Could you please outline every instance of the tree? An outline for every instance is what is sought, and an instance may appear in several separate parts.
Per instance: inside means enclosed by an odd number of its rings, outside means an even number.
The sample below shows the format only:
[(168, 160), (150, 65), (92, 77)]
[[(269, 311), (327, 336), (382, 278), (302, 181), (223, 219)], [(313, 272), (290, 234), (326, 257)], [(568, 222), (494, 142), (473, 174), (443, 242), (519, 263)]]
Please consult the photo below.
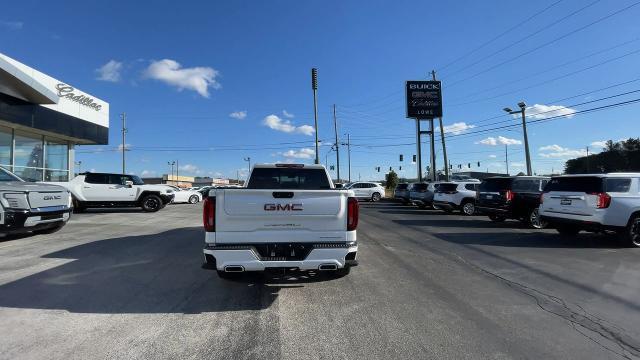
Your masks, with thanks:
[(385, 176), (386, 182), (386, 188), (389, 189), (395, 189), (399, 181), (397, 174), (392, 170)]

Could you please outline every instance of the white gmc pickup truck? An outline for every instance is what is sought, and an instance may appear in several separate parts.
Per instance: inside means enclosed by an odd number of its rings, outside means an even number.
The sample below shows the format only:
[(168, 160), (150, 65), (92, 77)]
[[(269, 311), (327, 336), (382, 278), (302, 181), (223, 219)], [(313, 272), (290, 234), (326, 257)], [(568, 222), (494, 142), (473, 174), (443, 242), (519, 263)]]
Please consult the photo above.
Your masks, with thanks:
[(204, 268), (215, 269), (220, 277), (227, 278), (246, 271), (286, 270), (319, 271), (339, 277), (348, 274), (351, 267), (357, 265), (356, 256), (357, 252), (356, 229), (358, 224), (359, 206), (353, 191), (335, 188), (325, 168), (320, 165), (282, 164), (254, 165), (245, 189), (212, 189), (204, 199), (203, 219), (205, 231)]

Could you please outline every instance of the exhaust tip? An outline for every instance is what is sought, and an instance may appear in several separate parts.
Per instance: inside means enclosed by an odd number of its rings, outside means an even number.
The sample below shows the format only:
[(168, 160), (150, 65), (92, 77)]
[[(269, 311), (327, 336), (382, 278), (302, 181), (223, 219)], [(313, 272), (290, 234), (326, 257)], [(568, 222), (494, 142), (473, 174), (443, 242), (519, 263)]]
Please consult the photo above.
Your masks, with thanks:
[(319, 270), (324, 271), (334, 271), (338, 269), (337, 265), (335, 264), (323, 264), (319, 266)]
[(230, 266), (225, 266), (224, 271), (227, 272), (244, 272), (244, 268), (241, 266), (232, 265)]

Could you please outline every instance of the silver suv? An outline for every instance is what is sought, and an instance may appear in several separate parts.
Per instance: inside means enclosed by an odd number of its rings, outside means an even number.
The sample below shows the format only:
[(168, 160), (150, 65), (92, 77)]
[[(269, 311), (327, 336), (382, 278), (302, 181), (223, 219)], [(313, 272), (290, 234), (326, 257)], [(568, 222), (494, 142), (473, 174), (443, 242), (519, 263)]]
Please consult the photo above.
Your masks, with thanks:
[(574, 236), (582, 230), (591, 231), (614, 231), (618, 233), (622, 240), (633, 246), (640, 247), (640, 173), (611, 173), (607, 174), (581, 175), (569, 175), (553, 177), (545, 187), (541, 197), (540, 214), (542, 219), (546, 221), (561, 234), (569, 236)]
[(409, 193), (409, 201), (423, 209), (432, 206), (435, 191), (439, 184), (440, 183), (434, 182), (422, 182), (420, 183), (414, 183), (411, 187)]

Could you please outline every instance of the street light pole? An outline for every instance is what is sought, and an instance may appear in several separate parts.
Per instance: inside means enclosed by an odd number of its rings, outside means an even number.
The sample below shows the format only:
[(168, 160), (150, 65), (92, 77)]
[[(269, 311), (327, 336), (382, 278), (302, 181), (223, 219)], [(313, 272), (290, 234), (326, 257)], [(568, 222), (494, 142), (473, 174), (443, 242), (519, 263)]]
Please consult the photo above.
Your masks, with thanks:
[(126, 135), (127, 131), (126, 124), (126, 113), (122, 113), (121, 115), (122, 125), (122, 174), (124, 175), (126, 172), (125, 161), (126, 141)]
[(532, 168), (529, 148), (528, 137), (526, 123), (526, 104), (523, 102), (518, 103), (518, 107), (520, 107), (520, 111), (514, 111), (509, 108), (504, 108), (504, 112), (505, 111), (512, 115), (517, 114), (521, 114), (522, 123), (524, 140), (525, 150), (526, 163), (527, 175), (530, 176), (532, 175)]
[(339, 152), (339, 148), (340, 144), (338, 138), (337, 126), (336, 111), (336, 106), (334, 103), (333, 108), (334, 132), (335, 134), (336, 154), (336, 161), (337, 177), (339, 183), (340, 181), (340, 171)]
[(317, 69), (312, 67), (312, 86), (313, 92), (314, 108), (315, 142), (315, 164), (319, 164), (319, 154), (318, 135), (318, 131), (317, 108)]
[(248, 162), (248, 168), (249, 170), (247, 171), (251, 171), (251, 159), (250, 157), (247, 157), (243, 159)]

